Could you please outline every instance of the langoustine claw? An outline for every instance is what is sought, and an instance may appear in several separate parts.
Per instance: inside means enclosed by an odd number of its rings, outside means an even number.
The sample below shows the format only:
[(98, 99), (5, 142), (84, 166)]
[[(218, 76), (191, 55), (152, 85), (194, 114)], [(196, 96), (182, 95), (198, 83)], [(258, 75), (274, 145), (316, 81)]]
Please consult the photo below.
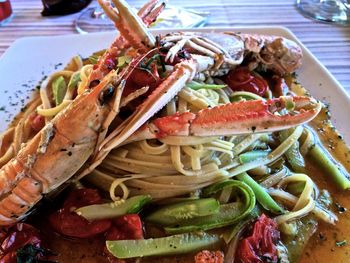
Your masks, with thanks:
[(226, 104), (215, 107), (202, 110), (197, 113), (186, 112), (159, 118), (152, 121), (144, 125), (135, 133), (124, 142), (125, 143), (146, 139), (162, 138), (168, 136), (219, 136), (248, 134), (262, 132), (271, 132), (290, 128), (302, 124), (311, 120), (318, 114), (321, 109), (321, 103), (309, 97), (281, 97), (265, 101), (261, 100), (252, 100)]
[[(96, 80), (102, 79), (107, 73), (111, 71), (110, 64), (110, 60), (114, 61), (116, 57), (120, 55), (120, 53), (123, 49), (128, 48), (130, 44), (123, 34), (120, 34), (113, 42), (106, 52), (100, 57), (92, 72), (89, 77), (89, 82)], [(152, 22), (153, 23), (165, 7), (165, 3), (161, 1), (157, 0), (151, 0), (141, 7), (137, 14), (141, 19), (143, 23), (148, 28)], [(107, 7), (104, 8), (108, 8), (107, 2), (103, 2), (103, 5)], [(119, 25), (122, 26), (128, 26), (127, 25)]]
[(155, 39), (153, 35), (147, 30), (146, 26), (141, 19), (130, 7), (124, 0), (112, 0), (115, 7), (113, 7), (109, 1), (103, 0), (98, 0), (100, 5), (108, 16), (114, 21), (117, 28), (123, 36), (131, 45), (137, 49), (140, 49), (144, 51), (155, 46)]

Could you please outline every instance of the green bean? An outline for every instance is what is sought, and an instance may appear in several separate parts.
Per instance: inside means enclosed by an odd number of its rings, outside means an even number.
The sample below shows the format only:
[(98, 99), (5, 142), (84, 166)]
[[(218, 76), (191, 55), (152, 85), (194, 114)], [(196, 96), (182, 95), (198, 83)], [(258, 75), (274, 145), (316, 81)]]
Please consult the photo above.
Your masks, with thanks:
[(337, 186), (344, 190), (350, 189), (350, 183), (349, 176), (344, 167), (341, 166), (336, 164), (335, 161), (325, 149), (319, 144), (315, 144), (314, 146), (310, 148), (309, 152), (307, 154), (322, 170), (325, 174), (333, 179)]
[(284, 213), (284, 209), (279, 206), (274, 200), (267, 192), (266, 189), (259, 184), (252, 178), (246, 173), (242, 173), (238, 175), (237, 174), (236, 178), (250, 186), (253, 191), (255, 194), (257, 201), (261, 204), (263, 208), (273, 213), (278, 214)]

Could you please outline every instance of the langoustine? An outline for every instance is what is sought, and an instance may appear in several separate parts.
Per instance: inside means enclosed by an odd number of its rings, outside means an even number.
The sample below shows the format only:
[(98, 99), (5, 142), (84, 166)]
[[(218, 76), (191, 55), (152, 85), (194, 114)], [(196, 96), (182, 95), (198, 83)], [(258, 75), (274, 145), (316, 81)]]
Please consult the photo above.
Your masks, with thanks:
[[(125, 83), (125, 78), (128, 72), (133, 70), (136, 64), (131, 63), (127, 68), (120, 73), (116, 73), (112, 68), (103, 66), (107, 59), (120, 53), (112, 46), (90, 76), (90, 80), (102, 77), (97, 86), (76, 98), (72, 104), (61, 112), (38, 133), (28, 144), (23, 147), (17, 156), (0, 169), (0, 225), (9, 225), (23, 218), (32, 206), (40, 200), (43, 195), (55, 189), (74, 175), (86, 162), (98, 146), (99, 153), (85, 173), (89, 172), (103, 160), (110, 150), (118, 146), (126, 140), (170, 100), (190, 81), (200, 74), (207, 75), (224, 75), (230, 70), (244, 62), (253, 67), (259, 66), (275, 71), (279, 74), (291, 73), (300, 65), (301, 51), (296, 44), (282, 38), (250, 35), (218, 34), (181, 33), (163, 36), (157, 42), (124, 1), (113, 0), (119, 14), (106, 1), (100, 1), (105, 10), (109, 10), (108, 14), (116, 23), (127, 42), (122, 48), (128, 45), (144, 58), (154, 50), (165, 52), (167, 61), (174, 63), (176, 57), (180, 51), (186, 50), (187, 54), (177, 62), (169, 74), (127, 120), (110, 133), (103, 143), (99, 143), (101, 133), (105, 132), (111, 122), (118, 114), (120, 99)], [(299, 125), (316, 116), (321, 106), (313, 99), (301, 97), (294, 100), (301, 101), (300, 109), (292, 119), (288, 116), (277, 119), (272, 115), (266, 117), (275, 119), (272, 126), (264, 128), (264, 132), (272, 131), (286, 123), (288, 117), (290, 121), (286, 127)], [(234, 128), (238, 116), (237, 112), (231, 111), (231, 119), (225, 120), (222, 124)], [(248, 115), (242, 118), (243, 124), (251, 125), (254, 115)], [(205, 110), (204, 114), (211, 114), (219, 109), (214, 108)], [(132, 23), (125, 23), (124, 16), (133, 17)], [(220, 135), (222, 131), (218, 130), (208, 135)], [(282, 103), (284, 99), (276, 99), (275, 103)], [(259, 102), (249, 102), (254, 110), (254, 104)], [(238, 130), (227, 129), (232, 133)], [(298, 114), (305, 117), (298, 119)], [(134, 31), (139, 33), (130, 35)], [(113, 105), (109, 102), (113, 98)]]

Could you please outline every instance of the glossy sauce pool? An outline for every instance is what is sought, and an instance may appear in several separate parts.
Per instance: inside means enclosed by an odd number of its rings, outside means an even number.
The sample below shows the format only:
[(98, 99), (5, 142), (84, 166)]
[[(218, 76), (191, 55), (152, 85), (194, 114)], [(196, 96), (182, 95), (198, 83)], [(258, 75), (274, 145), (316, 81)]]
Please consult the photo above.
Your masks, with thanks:
[[(308, 168), (308, 174), (320, 189), (327, 189), (330, 193), (333, 200), (332, 209), (338, 217), (339, 220), (335, 226), (324, 223), (319, 221), (317, 232), (312, 236), (305, 249), (300, 262), (303, 263), (350, 263), (350, 196), (349, 190), (340, 190), (327, 175), (318, 168), (309, 163)], [(329, 124), (327, 110), (323, 110), (319, 116), (312, 122), (311, 126), (317, 131), (319, 137), (323, 144), (332, 155), (338, 161), (350, 172), (350, 151), (343, 141), (340, 135), (335, 132), (333, 127)], [(342, 241), (347, 241), (342, 247), (336, 244)]]

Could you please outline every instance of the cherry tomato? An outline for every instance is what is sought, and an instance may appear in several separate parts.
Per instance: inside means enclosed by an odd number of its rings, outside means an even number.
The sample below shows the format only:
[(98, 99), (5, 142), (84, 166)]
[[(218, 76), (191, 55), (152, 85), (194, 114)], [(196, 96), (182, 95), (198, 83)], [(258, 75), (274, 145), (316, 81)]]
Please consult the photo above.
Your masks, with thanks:
[(195, 263), (223, 263), (224, 261), (224, 255), (222, 251), (215, 251), (203, 250), (195, 255)]
[(142, 239), (143, 237), (143, 229), (142, 222), (138, 214), (129, 214), (117, 218), (113, 220), (113, 225), (106, 235), (106, 240), (115, 240), (136, 239)]
[(102, 63), (104, 64), (102, 66), (105, 71), (106, 69), (106, 72), (110, 72), (108, 71), (115, 69), (116, 65), (116, 58), (112, 56), (112, 55), (108, 53), (108, 54), (103, 61), (102, 59), (101, 62)]
[(50, 215), (49, 220), (52, 226), (57, 232), (67, 236), (82, 238), (86, 238), (94, 236), (98, 234), (106, 232), (111, 226), (111, 220), (98, 220), (91, 222), (80, 216), (73, 211), (83, 206), (102, 203), (102, 199), (96, 190), (92, 189), (80, 189), (72, 192), (68, 197), (64, 203), (63, 208), (57, 211)]
[(239, 67), (234, 70), (231, 70), (228, 74), (225, 79), (225, 81), (230, 88), (234, 91), (245, 91), (254, 93), (260, 96), (263, 96), (266, 92), (268, 88), (268, 85), (266, 81), (261, 77), (251, 72), (248, 68), (243, 67)]
[[(113, 225), (106, 234), (106, 240), (116, 240), (143, 239), (143, 229), (142, 222), (138, 214), (129, 214), (117, 218), (113, 220)], [(105, 247), (105, 253), (109, 262), (112, 263), (124, 263), (128, 261), (126, 261), (115, 258)]]
[(23, 223), (18, 223), (7, 232), (7, 236), (3, 239), (1, 244), (0, 263), (17, 263), (17, 250), (29, 244), (33, 245), (35, 247), (40, 248), (40, 244), (41, 242), (38, 230), (31, 226), (27, 224)]
[(139, 68), (135, 68), (132, 72), (127, 80), (126, 85), (123, 92), (123, 96), (126, 96), (140, 88), (147, 86), (149, 86), (149, 89), (146, 95), (151, 93), (161, 82), (161, 79), (158, 73), (157, 66), (154, 62), (150, 66), (150, 70), (143, 69)]
[(41, 115), (39, 115), (35, 113), (34, 113), (29, 116), (30, 125), (32, 129), (35, 133), (39, 132), (45, 125), (45, 118)]
[(63, 205), (63, 207), (68, 209), (75, 208), (79, 208), (83, 206), (103, 203), (103, 201), (97, 190), (95, 189), (81, 188), (83, 189), (78, 189), (71, 192), (68, 196)]
[(20, 248), (27, 244), (40, 245), (40, 239), (38, 230), (37, 230), (33, 227), (27, 224), (23, 223), (19, 223), (13, 227), (9, 232), (6, 238), (2, 241), (1, 248), (1, 249), (3, 253), (7, 253), (11, 251), (15, 251)]
[(280, 234), (277, 228), (276, 222), (266, 216), (267, 215), (262, 214), (255, 223), (253, 229), (251, 236), (248, 237), (241, 240), (238, 248), (237, 253), (238, 262), (243, 263), (262, 263), (267, 262), (278, 263), (276, 244), (280, 238)]
[(285, 79), (280, 77), (281, 76), (275, 75), (271, 78), (272, 89), (276, 97), (285, 96), (288, 94), (289, 90), (289, 88), (285, 81)]
[(152, 86), (156, 84), (160, 79), (157, 68), (157, 65), (154, 63), (153, 62), (150, 66), (150, 70), (147, 70), (139, 68), (135, 69), (131, 75), (130, 78), (133, 82), (135, 84), (139, 86)]

